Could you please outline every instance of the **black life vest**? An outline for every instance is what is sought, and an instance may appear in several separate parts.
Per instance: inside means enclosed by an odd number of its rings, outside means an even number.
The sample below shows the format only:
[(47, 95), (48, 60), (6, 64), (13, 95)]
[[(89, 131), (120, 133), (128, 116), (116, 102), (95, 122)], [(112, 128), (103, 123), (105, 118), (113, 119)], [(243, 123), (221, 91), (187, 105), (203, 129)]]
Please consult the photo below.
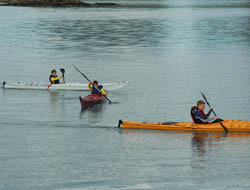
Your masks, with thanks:
[(57, 80), (53, 82), (51, 79), (52, 78), (57, 78), (59, 76), (55, 75), (57, 76), (50, 75), (49, 80), (51, 83), (52, 84), (60, 84), (60, 80)]

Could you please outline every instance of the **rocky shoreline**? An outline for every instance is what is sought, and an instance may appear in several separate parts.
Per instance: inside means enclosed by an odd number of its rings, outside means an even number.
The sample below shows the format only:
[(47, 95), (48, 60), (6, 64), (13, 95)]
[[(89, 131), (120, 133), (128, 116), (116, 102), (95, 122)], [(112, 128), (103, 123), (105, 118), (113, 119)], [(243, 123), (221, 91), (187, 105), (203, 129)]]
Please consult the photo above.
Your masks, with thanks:
[(1, 6), (16, 6), (35, 7), (97, 7), (114, 6), (118, 6), (118, 4), (110, 2), (102, 3), (89, 3), (83, 2), (79, 0), (0, 0)]

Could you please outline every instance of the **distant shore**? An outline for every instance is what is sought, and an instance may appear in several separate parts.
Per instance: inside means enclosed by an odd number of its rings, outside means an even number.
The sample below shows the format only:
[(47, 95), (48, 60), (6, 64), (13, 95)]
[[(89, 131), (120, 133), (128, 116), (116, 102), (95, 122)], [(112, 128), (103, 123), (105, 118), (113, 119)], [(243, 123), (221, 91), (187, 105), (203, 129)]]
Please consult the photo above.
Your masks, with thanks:
[(110, 2), (94, 3), (89, 3), (83, 2), (79, 0), (0, 0), (0, 5), (3, 6), (16, 6), (35, 7), (97, 7), (114, 6), (118, 6), (119, 4), (114, 3)]

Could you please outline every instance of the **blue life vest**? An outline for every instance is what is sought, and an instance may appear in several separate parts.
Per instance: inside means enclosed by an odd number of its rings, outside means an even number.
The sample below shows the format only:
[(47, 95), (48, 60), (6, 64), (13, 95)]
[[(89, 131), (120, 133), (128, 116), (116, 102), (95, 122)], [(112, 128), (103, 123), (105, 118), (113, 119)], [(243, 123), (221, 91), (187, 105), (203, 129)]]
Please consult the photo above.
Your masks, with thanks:
[(93, 91), (92, 89), (92, 94), (96, 94), (101, 95), (103, 94), (99, 91), (104, 87), (101, 85), (100, 84), (97, 88), (100, 90), (98, 91), (94, 85), (95, 84), (92, 85)]
[(191, 116), (193, 120), (194, 123), (198, 124), (202, 124), (203, 122), (201, 120), (196, 118), (198, 115), (198, 118), (200, 117), (201, 118), (205, 120), (206, 118), (207, 120), (207, 115), (201, 110), (197, 108), (199, 107), (193, 106), (191, 109)]

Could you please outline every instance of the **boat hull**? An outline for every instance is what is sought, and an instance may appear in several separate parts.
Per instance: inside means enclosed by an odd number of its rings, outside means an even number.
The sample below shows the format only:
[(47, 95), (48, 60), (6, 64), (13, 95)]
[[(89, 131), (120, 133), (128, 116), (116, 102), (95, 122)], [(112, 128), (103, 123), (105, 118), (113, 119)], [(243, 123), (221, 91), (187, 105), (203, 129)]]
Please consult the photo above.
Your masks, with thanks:
[[(20, 82), (9, 84), (3, 81), (3, 88), (6, 89), (10, 89), (29, 90), (52, 90), (59, 91), (57, 90), (74, 91), (89, 91), (88, 84), (74, 83), (59, 84), (55, 84), (51, 85), (48, 89), (48, 84), (36, 83), (18, 83)], [(103, 86), (106, 91), (111, 91), (119, 89), (127, 85), (128, 83), (128, 81), (121, 81), (123, 82), (105, 83), (104, 82)]]
[(92, 106), (106, 102), (106, 98), (103, 96), (98, 95), (94, 94), (93, 95), (89, 95), (83, 98), (80, 96), (79, 98), (82, 108), (84, 108)]
[[(158, 130), (179, 131), (189, 131), (210, 132), (226, 132), (223, 128), (220, 123), (206, 124), (194, 124), (191, 122), (187, 122), (167, 123), (145, 123), (139, 122), (123, 121), (119, 121), (119, 126), (124, 129), (143, 129)], [(222, 122), (221, 122), (228, 130), (228, 132), (250, 132), (250, 121), (234, 120), (226, 120)]]

